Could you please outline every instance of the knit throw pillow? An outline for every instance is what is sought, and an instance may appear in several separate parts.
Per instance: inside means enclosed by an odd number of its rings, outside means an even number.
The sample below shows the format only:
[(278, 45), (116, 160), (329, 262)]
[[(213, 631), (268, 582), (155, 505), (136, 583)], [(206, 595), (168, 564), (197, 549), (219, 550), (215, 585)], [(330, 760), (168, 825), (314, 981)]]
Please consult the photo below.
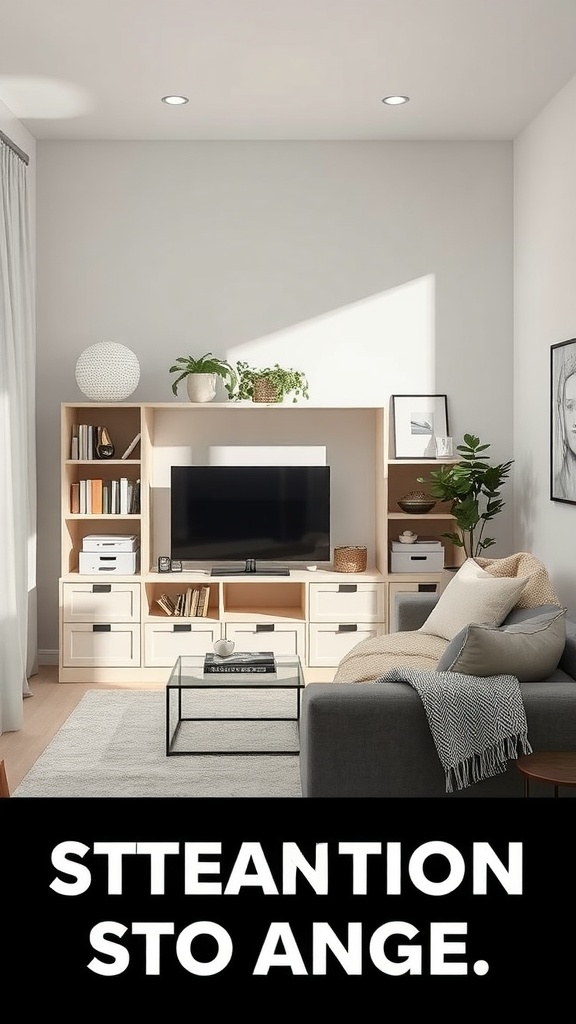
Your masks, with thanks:
[(517, 603), (518, 608), (528, 608), (540, 606), (546, 604), (562, 605), (554, 591), (545, 565), (535, 556), (526, 552), (520, 552), (498, 559), (494, 559), (479, 557), (475, 559), (476, 563), (489, 574), (498, 578), (523, 576), (527, 577), (528, 581), (521, 594)]

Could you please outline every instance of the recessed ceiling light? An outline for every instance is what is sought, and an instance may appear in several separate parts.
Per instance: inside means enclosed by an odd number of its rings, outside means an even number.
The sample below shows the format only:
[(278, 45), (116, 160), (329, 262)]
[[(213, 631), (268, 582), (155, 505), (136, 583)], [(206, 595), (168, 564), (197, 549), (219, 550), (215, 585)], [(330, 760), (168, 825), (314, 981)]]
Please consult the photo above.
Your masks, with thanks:
[(188, 98), (184, 96), (180, 95), (170, 95), (162, 97), (162, 102), (171, 105), (182, 105), (188, 103)]
[(409, 102), (409, 97), (404, 95), (391, 95), (383, 98), (382, 101), (384, 104), (391, 105), (400, 105)]

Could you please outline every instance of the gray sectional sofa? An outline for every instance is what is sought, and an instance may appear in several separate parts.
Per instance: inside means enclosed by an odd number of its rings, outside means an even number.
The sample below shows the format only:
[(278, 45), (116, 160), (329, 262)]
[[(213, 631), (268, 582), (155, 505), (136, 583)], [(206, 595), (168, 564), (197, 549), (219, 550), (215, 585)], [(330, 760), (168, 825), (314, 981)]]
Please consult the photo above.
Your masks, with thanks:
[[(504, 773), (451, 793), (446, 792), (445, 777), (420, 698), (409, 683), (349, 683), (308, 683), (303, 694), (300, 735), (300, 764), (303, 797), (444, 797), (450, 799), (477, 797), (522, 797), (525, 793), (523, 779), (513, 759)], [(548, 678), (520, 683), (528, 727), (528, 738), (534, 751), (555, 750), (576, 751), (576, 623), (567, 618), (565, 647), (558, 666)], [(426, 619), (436, 599), (434, 594), (407, 594), (401, 596), (397, 608), (399, 629), (417, 629)], [(553, 796), (553, 786), (531, 784), (530, 796)], [(562, 789), (561, 796), (576, 796), (576, 789)]]

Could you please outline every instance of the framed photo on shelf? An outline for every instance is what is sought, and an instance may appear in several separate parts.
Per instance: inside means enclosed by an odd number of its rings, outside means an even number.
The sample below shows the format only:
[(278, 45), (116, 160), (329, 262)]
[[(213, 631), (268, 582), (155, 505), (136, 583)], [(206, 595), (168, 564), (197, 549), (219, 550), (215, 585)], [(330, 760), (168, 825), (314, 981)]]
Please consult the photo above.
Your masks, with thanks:
[(394, 458), (434, 459), (436, 455), (435, 438), (449, 436), (448, 422), (447, 395), (392, 395), (392, 402), (394, 441)]
[(550, 407), (550, 500), (576, 504), (576, 338), (551, 346), (551, 357), (550, 380), (551, 384)]

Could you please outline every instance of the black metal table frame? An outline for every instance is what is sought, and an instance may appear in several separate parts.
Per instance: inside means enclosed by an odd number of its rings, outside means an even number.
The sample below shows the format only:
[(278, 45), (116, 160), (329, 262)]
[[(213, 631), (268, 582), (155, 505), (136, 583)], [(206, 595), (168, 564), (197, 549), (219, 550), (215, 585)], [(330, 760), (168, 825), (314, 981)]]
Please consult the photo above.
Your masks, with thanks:
[[(299, 683), (266, 685), (261, 683), (257, 687), (253, 682), (226, 684), (221, 682), (212, 684), (206, 682), (205, 678), (197, 684), (192, 683), (167, 685), (166, 690), (166, 756), (290, 756), (299, 754), (299, 748), (290, 750), (272, 750), (268, 749), (248, 750), (177, 750), (173, 749), (183, 723), (188, 722), (247, 722), (264, 721), (277, 722), (290, 721), (300, 723), (301, 693), (304, 683), (299, 669)], [(288, 689), (296, 691), (296, 716), (275, 717), (271, 716), (249, 717), (241, 716), (229, 717), (182, 716), (182, 690), (205, 690), (207, 689), (228, 690), (232, 691), (244, 689), (259, 690), (284, 690)], [(177, 691), (178, 705), (178, 716), (176, 724), (172, 733), (170, 727), (170, 699), (172, 691)]]

